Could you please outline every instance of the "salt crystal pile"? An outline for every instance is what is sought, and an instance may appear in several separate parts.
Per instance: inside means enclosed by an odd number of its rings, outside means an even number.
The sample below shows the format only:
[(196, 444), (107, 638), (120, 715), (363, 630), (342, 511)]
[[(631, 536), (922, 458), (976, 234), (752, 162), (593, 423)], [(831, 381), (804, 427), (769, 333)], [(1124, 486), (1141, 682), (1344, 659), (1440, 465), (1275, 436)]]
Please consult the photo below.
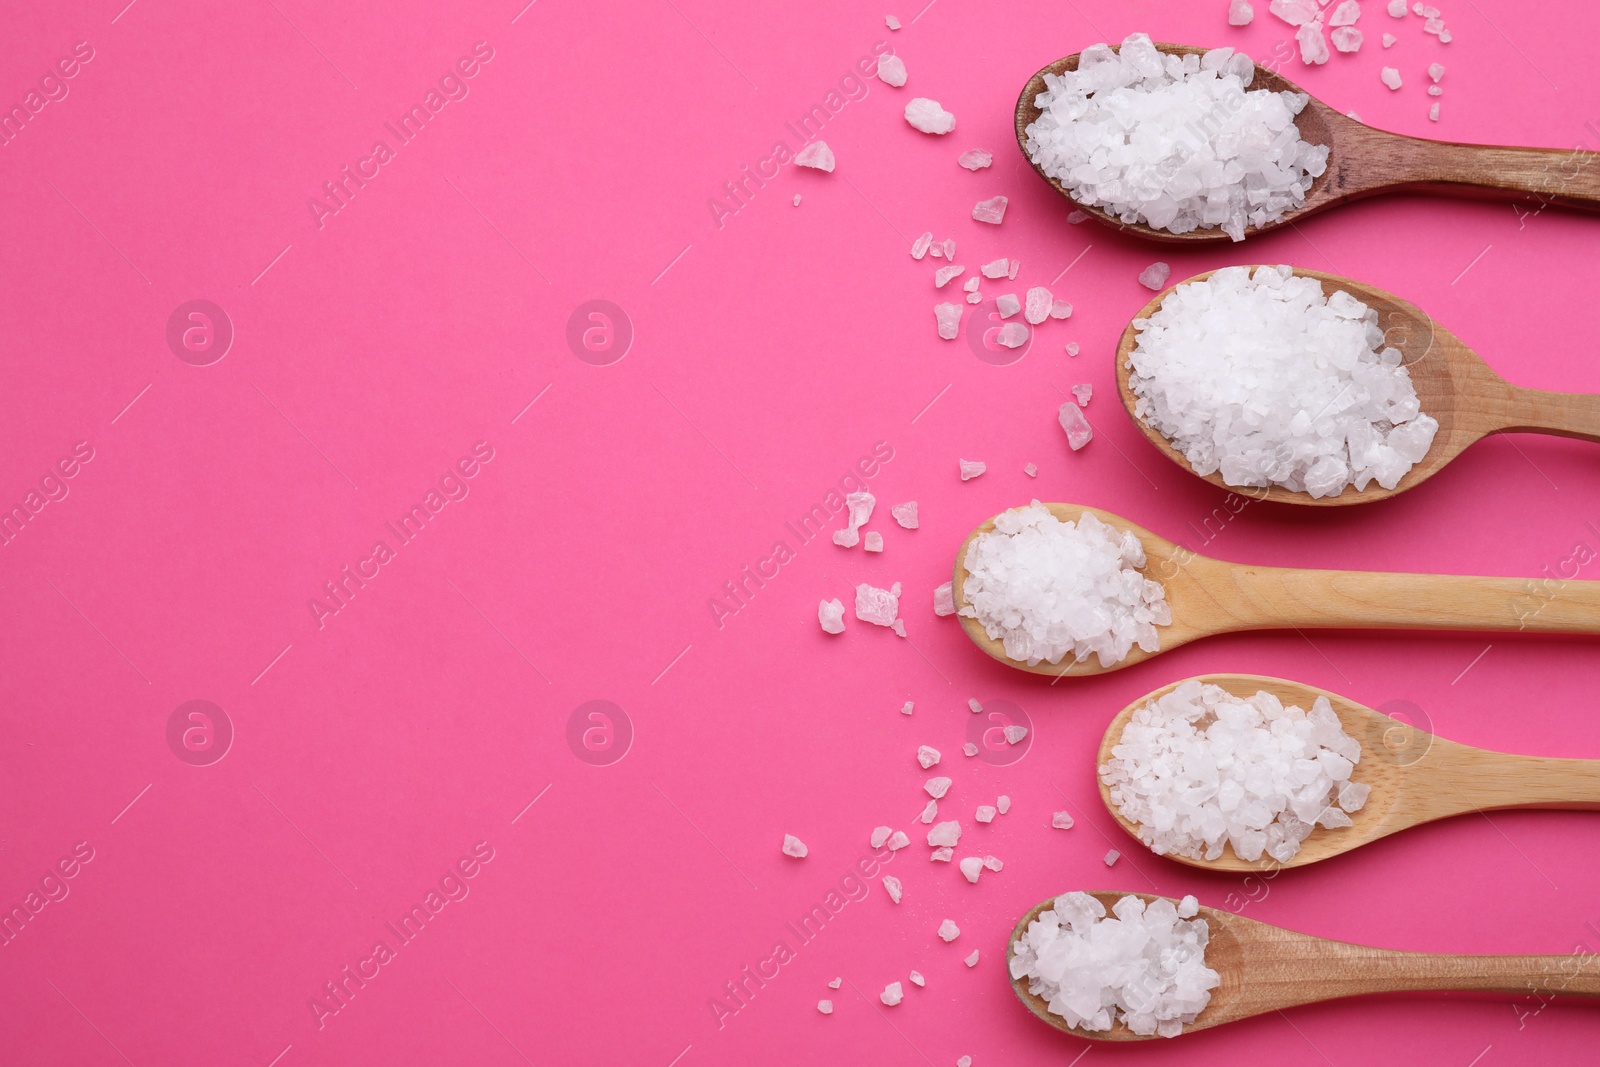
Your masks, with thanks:
[(785, 834), (782, 843), (782, 854), (795, 858), (804, 858), (808, 853), (808, 848), (801, 840), (793, 835)]
[(959, 459), (959, 469), (961, 480), (966, 481), (980, 476), (986, 472), (986, 464), (980, 461), (971, 461)]
[(1348, 814), (1364, 806), (1370, 787), (1349, 781), (1361, 756), (1360, 744), (1346, 733), (1325, 696), (1318, 696), (1309, 713), (1264, 691), (1244, 700), (1217, 686), (1190, 681), (1135, 712), (1099, 773), (1119, 813), (1139, 827), (1139, 838), (1156, 853), (1216, 860), (1229, 845), (1238, 858), (1253, 863), (1265, 854), (1280, 863), (1289, 862), (1315, 827), (1336, 828), (1352, 825)]
[(958, 160), (959, 165), (971, 171), (975, 171), (989, 167), (992, 163), (992, 154), (986, 150), (976, 149), (962, 153)]
[(918, 505), (915, 500), (891, 506), (891, 515), (900, 526), (907, 529), (917, 529), (919, 524), (918, 513)]
[(975, 537), (966, 552), (962, 616), (978, 619), (991, 639), (1001, 640), (1007, 657), (1033, 666), (1041, 662), (1058, 663), (1070, 653), (1075, 663), (1095, 654), (1106, 668), (1124, 659), (1135, 644), (1148, 653), (1160, 649), (1157, 626), (1171, 624), (1171, 615), (1161, 583), (1144, 578), (1145, 553), (1136, 536), (1116, 531), (1086, 511), (1075, 521), (1062, 522), (1037, 500), (997, 516), (994, 529)]
[(1197, 56), (1162, 56), (1146, 34), (1133, 34), (1117, 50), (1100, 43), (1082, 51), (1077, 70), (1045, 76), (1046, 90), (1035, 99), (1042, 115), (1027, 128), (1026, 149), (1034, 165), (1061, 183), (1081, 205), (1103, 207), (1125, 223), (1140, 222), (1178, 234), (1219, 226), (1235, 240), (1243, 240), (1246, 226), (1265, 226), (1302, 203), (1315, 178), (1325, 172), (1328, 148), (1303, 141), (1293, 120), (1310, 99), (1304, 94), (1247, 89), (1256, 71), (1248, 56), (1225, 47)]
[(949, 134), (955, 127), (955, 116), (944, 110), (938, 102), (927, 98), (918, 97), (910, 101), (905, 107), (904, 114), (906, 121), (914, 128), (925, 133), (939, 135)]
[(844, 612), (844, 607), (841, 601), (836, 598), (831, 600), (824, 600), (819, 603), (818, 616), (821, 627), (825, 632), (832, 634), (842, 633), (845, 628), (843, 620)]
[(1063, 1017), (1068, 1025), (1087, 1031), (1106, 1031), (1118, 1020), (1136, 1034), (1174, 1037), (1205, 1008), (1221, 977), (1204, 963), (1210, 928), (1203, 918), (1184, 919), (1172, 901), (1161, 897), (1147, 905), (1139, 898), (1128, 894), (1114, 904), (1111, 918), (1097, 898), (1077, 891), (1057, 897), (1052, 908), (1043, 911), (1013, 945), (1008, 967), (1013, 980), (1027, 977), (1030, 992), (1045, 999), (1049, 1010)]
[(1207, 279), (1178, 286), (1149, 318), (1133, 320), (1140, 336), (1129, 358), (1136, 416), (1165, 436), (1201, 476), (1220, 471), (1226, 484), (1237, 486), (1281, 486), (1318, 497), (1338, 495), (1348, 484), (1363, 490), (1373, 479), (1389, 490), (1427, 453), (1439, 425), (1423, 412), (1399, 350), (1384, 346), (1377, 311), (1342, 290), (1325, 297), (1317, 279), (1294, 277), (1288, 267), (1225, 267)]
[(903, 60), (892, 54), (882, 54), (878, 56), (877, 69), (877, 76), (880, 80), (893, 87), (900, 87), (906, 85), (907, 73)]
[(796, 154), (794, 161), (799, 165), (831, 173), (835, 168), (835, 155), (825, 142), (819, 140), (807, 145)]
[(1003, 220), (1008, 203), (1008, 198), (1002, 195), (978, 202), (973, 208), (972, 217), (977, 221), (995, 225), (999, 225)]

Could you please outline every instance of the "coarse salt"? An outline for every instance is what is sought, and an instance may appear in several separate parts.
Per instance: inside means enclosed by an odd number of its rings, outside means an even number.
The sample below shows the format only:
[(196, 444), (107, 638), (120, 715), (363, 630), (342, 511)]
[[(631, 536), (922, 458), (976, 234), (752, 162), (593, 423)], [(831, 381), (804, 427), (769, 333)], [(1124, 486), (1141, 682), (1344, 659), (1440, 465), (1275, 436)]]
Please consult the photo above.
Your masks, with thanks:
[(1071, 401), (1066, 401), (1058, 409), (1058, 420), (1066, 435), (1070, 446), (1075, 451), (1081, 450), (1092, 438), (1093, 434), (1092, 428), (1078, 405)]
[(992, 154), (986, 150), (976, 149), (962, 153), (958, 160), (959, 165), (970, 171), (975, 171), (989, 167), (992, 163)]
[(1171, 272), (1170, 266), (1161, 260), (1152, 263), (1142, 270), (1138, 276), (1139, 283), (1149, 289), (1159, 292), (1166, 284)]
[[(886, 53), (879, 55), (877, 65), (877, 76), (880, 80), (893, 87), (900, 87), (905, 85), (907, 80), (907, 71), (903, 60), (895, 55)], [(908, 122), (910, 117), (908, 113)]]
[(785, 833), (782, 844), (782, 854), (795, 858), (804, 858), (808, 853), (808, 848), (798, 837)]
[(956, 939), (960, 933), (958, 926), (951, 920), (947, 918), (943, 920), (937, 930), (938, 936), (947, 943)]
[(948, 340), (954, 339), (958, 336), (962, 315), (961, 305), (950, 303), (939, 303), (934, 309), (939, 337)]
[(807, 145), (796, 154), (794, 161), (799, 165), (832, 173), (835, 168), (835, 156), (831, 149), (826, 142), (818, 140)]
[(943, 616), (952, 615), (956, 611), (953, 594), (953, 581), (948, 581), (935, 588), (934, 595), (934, 610), (936, 615)]
[(938, 102), (927, 98), (918, 97), (911, 100), (905, 107), (904, 114), (906, 121), (914, 128), (927, 134), (942, 135), (947, 134), (955, 128), (955, 118), (953, 114), (944, 110)]
[(965, 459), (959, 459), (959, 469), (961, 480), (966, 481), (979, 477), (986, 472), (986, 464), (981, 461), (969, 461)]
[(969, 883), (976, 884), (984, 868), (982, 859), (978, 857), (965, 857), (960, 860), (958, 865), (962, 874)]
[(917, 529), (919, 524), (918, 515), (918, 505), (916, 501), (909, 501), (904, 503), (891, 505), (891, 515), (902, 528), (909, 529)]
[(818, 616), (821, 627), (826, 633), (837, 634), (844, 632), (844, 607), (841, 601), (836, 598), (831, 600), (823, 600), (819, 603)]
[(997, 225), (1003, 221), (1008, 203), (1008, 198), (1002, 195), (977, 202), (972, 211), (972, 217), (977, 221)]
[(917, 748), (916, 757), (918, 762), (923, 769), (927, 769), (939, 763), (941, 758), (940, 751), (928, 745), (922, 745)]
[(901, 902), (903, 891), (901, 882), (897, 877), (890, 875), (885, 875), (881, 881), (892, 902), (896, 904)]

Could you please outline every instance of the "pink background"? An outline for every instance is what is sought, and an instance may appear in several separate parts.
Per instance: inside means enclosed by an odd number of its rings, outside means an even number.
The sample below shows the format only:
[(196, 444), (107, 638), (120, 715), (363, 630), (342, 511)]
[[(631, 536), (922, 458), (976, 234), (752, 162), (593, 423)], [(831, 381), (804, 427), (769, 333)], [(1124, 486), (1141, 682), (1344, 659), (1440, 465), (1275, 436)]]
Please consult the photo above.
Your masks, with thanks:
[[(1285, 262), (1354, 276), (1412, 298), (1520, 385), (1600, 392), (1592, 277), (1600, 222), (1534, 205), (1393, 198), (1363, 203), (1240, 247), (1171, 252), (1065, 220), (1070, 207), (1026, 168), (1011, 137), (1012, 104), (1025, 78), (1056, 57), (1140, 29), (1167, 40), (1243, 47), (1265, 61), (1292, 34), (1259, 3), (1254, 26), (1228, 28), (1224, 2), (883, 5), (484, 0), (445, 5), (72, 0), (8, 7), (0, 53), (0, 101), (17, 104), (81, 40), (94, 56), (0, 153), (6, 236), (0, 255), (0, 504), (19, 503), (78, 441), (94, 455), (0, 552), (0, 905), (18, 906), (80, 841), (94, 854), (0, 949), (0, 1061), (9, 1064), (680, 1063), (1065, 1064), (1089, 1047), (1029, 1018), (1002, 975), (1006, 932), (1035, 901), (1073, 887), (1161, 891), (1327, 936), (1428, 951), (1553, 952), (1600, 948), (1600, 884), (1591, 814), (1508, 813), (1427, 827), (1253, 889), (1142, 854), (1097, 805), (1091, 758), (1107, 720), (1139, 694), (1208, 670), (1271, 673), (1322, 685), (1373, 706), (1410, 700), (1444, 737), (1526, 753), (1600, 757), (1595, 643), (1521, 636), (1282, 634), (1211, 639), (1110, 677), (1051, 686), (986, 659), (929, 602), (971, 526), (1032, 496), (1100, 505), (1211, 555), (1271, 564), (1596, 577), (1600, 530), (1600, 451), (1554, 438), (1485, 441), (1435, 480), (1386, 506), (1317, 514), (1254, 504), (1219, 533), (1200, 526), (1222, 495), (1158, 458), (1114, 402), (1113, 340), (1148, 295), (1134, 275), (1160, 257), (1180, 276), (1235, 262)], [(1590, 5), (1442, 0), (1452, 45), (1366, 0), (1363, 51), (1285, 74), (1386, 129), (1463, 140), (1600, 148), (1600, 76), (1586, 47), (1600, 24)], [(1315, 1006), (1164, 1044), (1090, 1051), (1091, 1060), (1233, 1062), (1258, 1054), (1345, 1065), (1382, 1057), (1454, 1065), (1569, 1061), (1593, 1049), (1600, 1018), (1585, 1004), (1433, 996)], [(1008, 367), (934, 336), (932, 267), (905, 254), (921, 231), (954, 237), (967, 272), (1000, 255), (1022, 260), (1013, 290), (1050, 284), (1078, 309)], [(940, 748), (955, 785), (943, 809), (1007, 866), (972, 887), (917, 842), (884, 867), (906, 884), (897, 908), (873, 878), (806, 944), (786, 927), (845, 881), (879, 822), (918, 831), (921, 743)], [(796, 119), (881, 48), (905, 57), (906, 88), (847, 81), (823, 134), (839, 158), (833, 175), (786, 166), (720, 224), (707, 202), (768, 157)], [(494, 457), (321, 628), (307, 603), (378, 540), (480, 441)], [(892, 459), (869, 466), (887, 551), (875, 558), (786, 530), (881, 441)], [(309, 1004), (352, 967), (480, 841), (492, 856), (419, 934), (333, 1012)], [(1020, 705), (1034, 726), (1024, 758), (1005, 766), (962, 757), (971, 697)], [(855, 622), (836, 639), (818, 631), (817, 600), (900, 580), (908, 639)], [(220, 304), (236, 334), (219, 363), (190, 366), (164, 340), (170, 314), (192, 298)], [(568, 316), (594, 298), (619, 305), (636, 334), (621, 361), (592, 366), (567, 345)], [(236, 735), (219, 763), (186, 764), (166, 740), (173, 709), (196, 698), (222, 707)], [(568, 717), (597, 698), (619, 706), (634, 737), (619, 762), (589, 764), (568, 744)], [(481, 40), (493, 53), (415, 140), (402, 146), (386, 129)], [(382, 138), (394, 156), (321, 228), (306, 202)], [(1053, 417), (1063, 392), (1093, 383), (1094, 443), (1071, 454)], [(709, 1005), (782, 939), (793, 954), (744, 1004)], [(899, 116), (911, 95), (931, 95), (959, 117), (950, 137), (918, 135)], [(771, 576), (719, 625), (709, 601), (758, 564)], [(1440, 123), (1426, 121), (1425, 65), (1447, 65)], [(915, 967), (929, 983), (886, 1010), (876, 993)], [(1011, 209), (998, 229), (971, 221), (972, 203), (1003, 192)], [(988, 827), (970, 813), (1004, 791), (1015, 807)], [(900, 530), (887, 505), (920, 500), (922, 528)], [(954, 158), (976, 146), (995, 152), (993, 168), (969, 174)], [(961, 484), (957, 458), (985, 459), (989, 474)], [(804, 862), (779, 854), (786, 831), (810, 844)], [(1383, 64), (1402, 69), (1401, 92), (1379, 84)], [(949, 916), (963, 933), (947, 946), (933, 932)]]

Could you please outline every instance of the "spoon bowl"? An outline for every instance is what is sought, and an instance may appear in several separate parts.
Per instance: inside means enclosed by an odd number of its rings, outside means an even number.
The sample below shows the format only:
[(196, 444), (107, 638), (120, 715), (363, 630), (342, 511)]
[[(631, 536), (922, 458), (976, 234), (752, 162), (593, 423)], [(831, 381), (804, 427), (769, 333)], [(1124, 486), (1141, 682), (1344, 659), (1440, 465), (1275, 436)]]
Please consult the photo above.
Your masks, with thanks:
[[(1303, 141), (1330, 147), (1326, 171), (1315, 179), (1302, 204), (1263, 227), (1246, 226), (1245, 237), (1293, 223), (1345, 202), (1385, 192), (1411, 190), (1457, 195), (1532, 196), (1542, 203), (1588, 210), (1600, 209), (1600, 154), (1580, 149), (1566, 150), (1478, 145), (1421, 139), (1374, 129), (1308, 94), (1308, 102), (1294, 120)], [(1064, 185), (1034, 164), (1027, 150), (1027, 128), (1042, 114), (1034, 100), (1046, 90), (1044, 77), (1077, 69), (1081, 52), (1057, 60), (1035, 73), (1023, 87), (1015, 112), (1015, 132), (1024, 157), (1038, 174), (1080, 209), (1107, 225), (1159, 242), (1186, 243), (1229, 240), (1227, 233), (1215, 227), (1176, 234), (1139, 222), (1125, 223), (1104, 208), (1078, 202)], [(1277, 72), (1257, 64), (1249, 90), (1306, 92)], [(1155, 49), (1168, 55), (1204, 54), (1208, 49), (1156, 42)]]
[(1280, 486), (1246, 487), (1229, 485), (1219, 471), (1200, 476), (1170, 441), (1136, 414), (1138, 399), (1131, 387), (1131, 357), (1140, 336), (1133, 322), (1148, 319), (1178, 287), (1210, 278), (1216, 271), (1205, 271), (1168, 288), (1149, 301), (1123, 331), (1115, 357), (1116, 386), (1123, 405), (1146, 438), (1169, 460), (1215, 486), (1252, 499), (1324, 507), (1360, 504), (1389, 498), (1415, 487), (1435, 475), (1471, 445), (1489, 435), (1510, 432), (1542, 433), (1600, 442), (1600, 396), (1557, 393), (1518, 388), (1503, 380), (1466, 344), (1416, 306), (1382, 289), (1335, 275), (1295, 267), (1294, 275), (1319, 281), (1327, 297), (1342, 289), (1377, 311), (1386, 344), (1400, 351), (1424, 413), (1436, 419), (1440, 427), (1426, 455), (1390, 490), (1372, 481), (1363, 491), (1347, 485), (1339, 494), (1319, 498)]

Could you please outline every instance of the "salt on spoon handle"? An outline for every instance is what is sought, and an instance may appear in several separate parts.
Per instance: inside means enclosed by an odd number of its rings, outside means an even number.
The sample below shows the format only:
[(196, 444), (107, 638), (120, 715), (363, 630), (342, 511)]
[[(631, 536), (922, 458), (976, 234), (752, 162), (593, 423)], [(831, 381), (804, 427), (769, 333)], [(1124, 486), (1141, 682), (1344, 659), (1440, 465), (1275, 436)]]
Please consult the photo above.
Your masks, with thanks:
[(1600, 633), (1600, 581), (1572, 581), (1422, 574), (1407, 574), (1255, 567), (1207, 560), (1219, 570), (1202, 578), (1224, 611), (1235, 619), (1232, 629), (1289, 628), (1385, 628), (1512, 631), (1556, 633)]
[[(1361, 185), (1389, 187), (1473, 187), (1506, 195), (1526, 194), (1531, 198), (1527, 214), (1549, 205), (1600, 211), (1600, 153), (1579, 149), (1549, 149), (1469, 144), (1419, 139), (1359, 126), (1361, 132), (1340, 146), (1352, 163), (1360, 159)], [(1353, 142), (1359, 138), (1369, 143), (1358, 145)]]

